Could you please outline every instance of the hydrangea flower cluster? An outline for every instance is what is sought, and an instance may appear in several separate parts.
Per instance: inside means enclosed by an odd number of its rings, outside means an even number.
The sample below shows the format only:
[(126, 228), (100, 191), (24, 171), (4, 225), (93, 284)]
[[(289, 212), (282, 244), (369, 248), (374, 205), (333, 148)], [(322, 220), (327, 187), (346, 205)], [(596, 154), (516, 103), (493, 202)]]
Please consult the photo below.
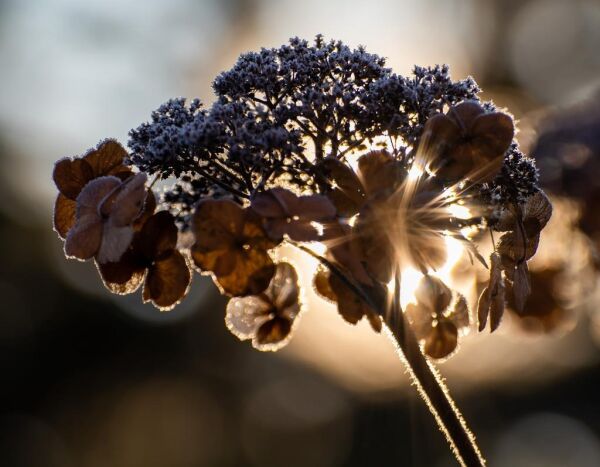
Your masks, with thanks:
[[(551, 205), (539, 187), (534, 162), (523, 155), (514, 141), (513, 117), (478, 99), (479, 88), (471, 78), (452, 82), (447, 66), (417, 67), (409, 78), (394, 74), (380, 57), (318, 36), (312, 45), (296, 37), (280, 47), (242, 55), (232, 69), (219, 75), (213, 84), (217, 100), (208, 108), (181, 98), (168, 101), (152, 113), (151, 120), (130, 132), (129, 153), (114, 140), (105, 140), (82, 157), (57, 161), (53, 177), (59, 190), (54, 217), (55, 229), (65, 241), (65, 255), (82, 260), (94, 259), (106, 286), (114, 293), (131, 293), (143, 284), (143, 300), (169, 310), (184, 297), (189, 287), (192, 269), (211, 275), (222, 292), (231, 297), (225, 319), (231, 332), (262, 350), (276, 350), (288, 341), (301, 308), (298, 275), (290, 263), (276, 262), (274, 252), (281, 244), (291, 244), (321, 261), (313, 283), (319, 294), (336, 303), (342, 318), (353, 324), (365, 317), (377, 333), (385, 325), (402, 327), (430, 358), (445, 358), (456, 349), (459, 332), (472, 324), (466, 299), (434, 275), (446, 260), (446, 238), (460, 239), (468, 253), (488, 267), (472, 240), (477, 233), (492, 230), (503, 232), (490, 259), (490, 279), (478, 305), (479, 329), (484, 329), (489, 315), (492, 331), (500, 324), (507, 289), (521, 308), (531, 290), (526, 263), (536, 252), (540, 232), (551, 216)], [(406, 309), (406, 327), (401, 309), (391, 305), (399, 295), (399, 277), (407, 266), (423, 272), (415, 303)], [(157, 179), (174, 181), (158, 202), (152, 188)], [(193, 235), (193, 245), (178, 240), (178, 231)], [(470, 214), (457, 217), (454, 206), (462, 206)], [(313, 243), (323, 244), (325, 253), (316, 253)]]

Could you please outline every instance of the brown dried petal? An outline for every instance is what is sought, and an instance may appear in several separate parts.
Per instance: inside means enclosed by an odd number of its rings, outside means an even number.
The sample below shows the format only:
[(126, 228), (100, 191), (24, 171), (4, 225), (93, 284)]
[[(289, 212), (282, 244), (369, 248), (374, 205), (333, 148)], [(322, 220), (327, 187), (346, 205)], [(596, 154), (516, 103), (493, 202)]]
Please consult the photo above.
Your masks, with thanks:
[(353, 233), (349, 226), (338, 223), (331, 223), (326, 226), (324, 234), (324, 242), (335, 261), (348, 271), (353, 278), (357, 281), (364, 284), (371, 285), (372, 281), (362, 262), (365, 258), (361, 243)]
[(96, 261), (96, 265), (105, 286), (109, 290), (113, 293), (123, 295), (132, 293), (136, 291), (142, 283), (145, 277), (146, 269), (145, 265), (139, 262), (133, 252), (129, 249), (118, 262), (110, 263), (100, 263)]
[(60, 192), (66, 197), (70, 199), (75, 200), (85, 185), (94, 178), (93, 168), (84, 160), (80, 159), (72, 159), (65, 158), (56, 162), (53, 173), (53, 179)]
[(479, 332), (485, 328), (489, 314), (491, 319), (490, 330), (492, 333), (499, 325), (504, 311), (505, 293), (505, 289), (502, 277), (502, 272), (503, 264), (500, 255), (495, 252), (490, 255), (490, 277), (487, 286), (482, 293), (479, 299), (478, 306), (478, 310)]
[(191, 279), (190, 271), (186, 261), (182, 254), (176, 250), (172, 250), (170, 254), (165, 258), (157, 261), (149, 268), (144, 286), (143, 297), (144, 302), (151, 301), (155, 306), (163, 311), (173, 308), (187, 293)]
[(146, 222), (154, 213), (156, 209), (157, 205), (156, 198), (152, 190), (148, 188), (143, 208), (140, 214), (133, 223), (133, 227), (135, 231), (139, 231), (143, 227)]
[(519, 312), (523, 311), (526, 301), (531, 292), (528, 267), (526, 261), (517, 266), (514, 273), (513, 286), (512, 284), (516, 310)]
[(422, 278), (415, 291), (415, 296), (419, 305), (430, 311), (431, 313), (442, 314), (448, 307), (452, 299), (452, 292), (439, 278), (427, 275)]
[(395, 262), (395, 249), (389, 238), (389, 232), (384, 226), (384, 222), (378, 218), (378, 206), (368, 207), (363, 209), (354, 227), (354, 233), (361, 248), (359, 257), (364, 261), (366, 268), (372, 276), (380, 282), (385, 283), (389, 282), (394, 271)]
[(492, 298), (491, 306), (490, 311), (490, 332), (494, 331), (499, 327), (505, 308), (505, 287), (503, 283), (499, 283), (496, 293)]
[(104, 223), (98, 212), (98, 206), (107, 194), (119, 186), (120, 182), (117, 178), (108, 176), (95, 179), (87, 184), (77, 197), (76, 204), (76, 222), (68, 233), (65, 244), (65, 254), (69, 257), (74, 257), (81, 260), (89, 259), (96, 255), (102, 244)]
[(497, 246), (497, 251), (502, 257), (506, 257), (516, 263), (526, 261), (534, 256), (538, 248), (540, 236), (537, 234), (531, 238), (527, 238), (523, 235), (523, 231), (518, 227), (515, 231), (506, 233), (500, 237)]
[(138, 248), (141, 254), (150, 261), (163, 258), (171, 253), (175, 248), (177, 243), (178, 231), (173, 216), (167, 211), (160, 211), (149, 218), (145, 223), (139, 233), (138, 242)]
[(447, 115), (464, 131), (471, 131), (475, 123), (477, 118), (481, 116), (485, 111), (479, 103), (475, 101), (465, 101), (453, 107), (449, 110)]
[(363, 316), (367, 316), (373, 329), (378, 333), (381, 329), (381, 323), (376, 312), (369, 307), (366, 303), (362, 301), (356, 293), (351, 289), (335, 274), (330, 274), (329, 281), (331, 289), (337, 298), (338, 306), (338, 311), (343, 318), (348, 322), (355, 325)]
[(430, 334), (432, 327), (433, 316), (430, 309), (420, 306), (419, 304), (409, 303), (406, 308), (405, 314), (417, 339), (420, 340), (425, 339)]
[[(243, 296), (253, 294), (258, 294), (266, 289), (275, 271), (274, 265), (272, 260), (265, 250), (251, 249), (246, 252), (226, 252), (215, 258), (210, 253), (204, 255), (196, 251), (192, 252), (194, 260), (199, 267), (204, 270), (213, 270), (218, 283), (226, 293), (232, 296)], [(214, 264), (211, 268), (211, 260), (220, 261), (220, 265), (224, 262), (231, 262), (232, 268), (222, 268), (230, 270), (226, 273), (218, 270), (219, 264)]]
[(466, 299), (463, 295), (457, 293), (458, 298), (450, 316), (451, 320), (459, 330), (460, 329), (469, 327), (470, 322), (469, 311)]
[(387, 151), (381, 150), (379, 151), (372, 151), (362, 156), (358, 160), (358, 173), (367, 197), (372, 197), (384, 191), (394, 190), (403, 179), (403, 171), (401, 167)]
[(196, 240), (195, 248), (204, 251), (210, 251), (220, 249), (227, 249), (236, 243), (236, 239), (243, 238), (243, 231), (246, 220), (246, 211), (233, 201), (227, 200), (206, 200), (200, 202), (193, 216), (192, 225)]
[(76, 224), (70, 229), (67, 235), (64, 247), (65, 255), (68, 257), (84, 260), (90, 259), (96, 255), (101, 246), (102, 241), (103, 225), (100, 218), (89, 215), (79, 219)]
[(330, 272), (321, 266), (320, 265), (313, 279), (313, 282), (315, 289), (320, 296), (332, 302), (337, 303), (337, 296), (331, 287), (329, 279)]
[(148, 176), (144, 173), (139, 173), (123, 182), (120, 187), (105, 200), (101, 204), (100, 209), (104, 214), (109, 216), (111, 225), (118, 227), (131, 226), (135, 219), (139, 217), (144, 205), (147, 194), (145, 184)]
[[(298, 276), (296, 270), (291, 264), (285, 262), (281, 262), (276, 265), (276, 271), (265, 294), (270, 297), (271, 301), (277, 309), (289, 315), (291, 310), (288, 308), (293, 308), (298, 305), (299, 295)], [(288, 318), (296, 317), (293, 312)]]
[(423, 136), (422, 135), (419, 151), (423, 153), (423, 157), (428, 158), (430, 151), (437, 153), (442, 154), (450, 147), (454, 146), (460, 135), (460, 127), (450, 118), (443, 114), (436, 114), (428, 119), (424, 127)]
[(76, 219), (76, 202), (60, 193), (59, 194), (56, 199), (53, 218), (55, 230), (63, 240), (66, 238), (68, 232), (75, 223)]
[(437, 359), (441, 359), (446, 357), (452, 353), (456, 349), (458, 341), (458, 332), (456, 327), (450, 320), (439, 320), (436, 327), (433, 327), (425, 342), (424, 350), (427, 356)]
[(261, 350), (275, 351), (282, 347), (287, 343), (286, 339), (290, 334), (292, 327), (292, 321), (283, 317), (276, 317), (260, 325), (253, 340), (253, 345), (256, 349)]
[(131, 244), (134, 236), (134, 231), (132, 226), (116, 227), (109, 224), (111, 223), (104, 223), (104, 225), (101, 244), (96, 256), (97, 261), (101, 263), (110, 262), (116, 262), (120, 260), (122, 256), (127, 250)]
[(100, 143), (96, 149), (89, 152), (83, 159), (91, 166), (95, 177), (103, 175), (115, 175), (121, 171), (127, 170), (127, 168), (122, 165), (124, 159), (127, 155), (126, 151), (116, 140), (108, 139)]
[(478, 329), (480, 332), (484, 330), (486, 326), (488, 317), (489, 316), (492, 299), (489, 288), (485, 287), (482, 292), (479, 298), (478, 303), (478, 319), (479, 325)]
[(349, 166), (338, 160), (332, 158), (328, 158), (319, 163), (317, 170), (326, 178), (335, 183), (335, 187), (326, 193), (327, 197), (331, 200), (340, 215), (344, 217), (350, 217), (357, 213), (364, 201), (365, 196), (362, 184), (357, 176)]
[(552, 215), (552, 206), (549, 200), (543, 191), (539, 191), (528, 198), (523, 209), (523, 214), (526, 224), (528, 219), (535, 219), (537, 222), (538, 230), (534, 233), (538, 233), (546, 226)]

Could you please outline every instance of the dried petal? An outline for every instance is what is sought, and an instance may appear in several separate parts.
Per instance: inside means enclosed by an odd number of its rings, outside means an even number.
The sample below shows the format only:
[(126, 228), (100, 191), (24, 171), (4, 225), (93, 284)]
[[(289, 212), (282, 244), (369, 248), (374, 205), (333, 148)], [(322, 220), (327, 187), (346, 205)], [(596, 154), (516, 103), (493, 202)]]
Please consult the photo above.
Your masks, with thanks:
[(253, 345), (256, 349), (264, 351), (274, 351), (278, 350), (287, 344), (287, 337), (289, 336), (292, 329), (292, 322), (288, 319), (281, 317), (275, 317), (275, 318), (267, 321), (259, 327), (253, 340)]
[(101, 142), (95, 150), (88, 152), (84, 159), (91, 167), (95, 177), (103, 175), (116, 175), (120, 172), (129, 171), (123, 164), (124, 159), (127, 155), (126, 151), (116, 140), (108, 139)]
[(335, 208), (326, 196), (316, 195), (298, 197), (288, 189), (278, 188), (273, 188), (254, 197), (252, 204), (252, 210), (264, 218), (265, 229), (273, 239), (280, 240), (285, 234), (295, 241), (313, 241), (319, 239), (319, 230), (311, 223), (315, 222), (333, 219), (336, 213)]
[(484, 330), (486, 326), (488, 317), (489, 316), (492, 299), (489, 288), (485, 287), (482, 292), (479, 298), (478, 303), (478, 319), (479, 325), (478, 329), (480, 332)]
[(53, 179), (60, 192), (66, 197), (70, 199), (75, 200), (85, 185), (94, 178), (94, 173), (92, 168), (84, 159), (72, 159), (65, 158), (56, 162), (53, 173)]
[(403, 180), (405, 174), (400, 164), (386, 151), (381, 150), (379, 151), (372, 151), (362, 156), (358, 160), (358, 173), (366, 196), (371, 198), (382, 192), (392, 192)]
[(172, 250), (168, 256), (153, 263), (148, 270), (148, 272), (144, 286), (143, 295), (144, 302), (150, 301), (157, 307), (163, 311), (171, 309), (185, 296), (188, 290), (191, 278), (189, 268), (185, 259), (181, 253), (176, 250)]
[(487, 286), (482, 293), (479, 299), (478, 308), (479, 331), (482, 331), (486, 326), (488, 315), (491, 317), (490, 331), (493, 332), (499, 325), (504, 311), (505, 293), (505, 289), (502, 277), (502, 269), (503, 265), (500, 255), (495, 252), (490, 255), (491, 268), (490, 269), (490, 277)]
[(118, 262), (122, 256), (129, 247), (134, 237), (134, 230), (132, 226), (116, 227), (107, 222), (103, 223), (103, 228), (100, 248), (98, 250), (96, 256), (97, 261), (101, 263), (112, 262)]
[(427, 355), (435, 359), (441, 359), (446, 357), (452, 353), (456, 349), (458, 341), (458, 332), (456, 327), (450, 320), (441, 320), (432, 329), (425, 342), (424, 350)]
[(418, 304), (409, 303), (404, 312), (417, 339), (421, 340), (425, 339), (430, 333), (432, 329), (433, 316), (431, 310)]
[(90, 215), (79, 218), (76, 224), (70, 229), (67, 235), (64, 248), (65, 255), (70, 258), (75, 258), (81, 260), (85, 260), (93, 258), (97, 253), (101, 246), (103, 229), (103, 224), (100, 218)]
[(313, 282), (315, 289), (320, 296), (332, 302), (337, 303), (337, 297), (335, 293), (332, 289), (329, 280), (330, 272), (321, 266), (319, 266), (313, 280)]
[(266, 289), (274, 273), (274, 265), (266, 249), (274, 247), (277, 243), (268, 238), (260, 223), (260, 220), (253, 211), (243, 209), (234, 202), (227, 200), (207, 200), (200, 203), (194, 215), (193, 226), (196, 242), (192, 248), (192, 256), (196, 265), (203, 271), (213, 271), (217, 281), (226, 293), (236, 296), (260, 293)]
[(468, 328), (470, 323), (469, 311), (466, 299), (463, 295), (457, 293), (457, 300), (453, 309), (449, 317), (458, 329)]
[(75, 223), (76, 219), (76, 202), (61, 193), (60, 192), (56, 199), (55, 203), (53, 219), (54, 223), (54, 229), (62, 239), (66, 238), (68, 232)]
[(100, 263), (96, 261), (96, 265), (106, 288), (116, 294), (123, 295), (132, 293), (137, 290), (144, 280), (146, 272), (146, 265), (140, 261), (130, 249), (121, 258), (118, 262)]
[(228, 329), (241, 340), (252, 339), (253, 346), (259, 350), (277, 350), (287, 343), (294, 322), (300, 310), (298, 280), (295, 270), (289, 263), (279, 263), (267, 290), (263, 294), (231, 299), (228, 304), (225, 319)]
[(145, 185), (147, 178), (146, 173), (139, 173), (121, 183), (119, 188), (102, 202), (100, 209), (102, 212), (109, 216), (111, 225), (118, 227), (129, 226), (139, 217), (144, 205), (147, 194)]
[(362, 249), (362, 244), (358, 241), (357, 236), (352, 234), (352, 230), (349, 226), (339, 223), (332, 223), (327, 225), (324, 234), (324, 242), (336, 262), (349, 272), (353, 279), (363, 284), (370, 285), (374, 283), (363, 265), (363, 259), (366, 259)]
[(415, 296), (418, 303), (432, 313), (441, 314), (447, 309), (451, 302), (452, 298), (452, 291), (439, 279), (435, 277), (427, 275), (422, 278), (415, 291)]
[(141, 254), (146, 258), (150, 260), (160, 259), (171, 254), (175, 248), (177, 243), (178, 231), (173, 216), (167, 211), (160, 211), (149, 218), (145, 223), (139, 233), (139, 243), (138, 247)]
[(331, 200), (339, 214), (344, 217), (350, 217), (357, 213), (364, 201), (365, 195), (362, 184), (357, 176), (350, 167), (337, 159), (327, 158), (318, 164), (317, 169), (322, 175), (333, 183), (333, 187), (326, 192), (326, 196)]
[(516, 309), (518, 312), (522, 312), (526, 301), (531, 292), (527, 263), (523, 262), (517, 266), (514, 273), (513, 286), (513, 291)]

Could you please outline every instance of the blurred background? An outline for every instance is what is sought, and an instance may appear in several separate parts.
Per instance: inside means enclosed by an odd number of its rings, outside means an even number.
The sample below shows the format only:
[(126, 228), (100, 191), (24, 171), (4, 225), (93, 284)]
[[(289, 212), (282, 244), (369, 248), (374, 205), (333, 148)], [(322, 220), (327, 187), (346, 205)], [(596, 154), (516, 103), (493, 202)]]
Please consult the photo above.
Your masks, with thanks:
[[(600, 293), (596, 247), (600, 242), (600, 27), (600, 2), (592, 0), (387, 0), (375, 1), (205, 0), (0, 0), (0, 297), (0, 465), (5, 466), (151, 467), (234, 466), (447, 466), (456, 465), (427, 410), (416, 395), (389, 340), (373, 334), (364, 323), (354, 327), (344, 323), (333, 308), (306, 290), (307, 307), (291, 345), (276, 354), (257, 352), (228, 333), (223, 321), (225, 303), (209, 279), (195, 275), (191, 293), (177, 309), (163, 314), (141, 303), (141, 296), (115, 297), (104, 290), (92, 264), (66, 261), (50, 220), (55, 190), (50, 178), (54, 160), (79, 154), (108, 136), (126, 143), (128, 130), (148, 119), (151, 111), (170, 97), (189, 96), (212, 102), (210, 80), (233, 64), (240, 52), (279, 45), (295, 34), (310, 40), (319, 33), (387, 57), (394, 71), (407, 74), (414, 64), (448, 63), (456, 80), (471, 74), (485, 91), (482, 97), (510, 110), (519, 121), (521, 147), (538, 160), (545, 189), (554, 197), (555, 213), (532, 267), (534, 290), (526, 316), (507, 315), (498, 333), (466, 336), (459, 353), (439, 366), (492, 466), (600, 466)], [(461, 279), (460, 263), (452, 274)]]

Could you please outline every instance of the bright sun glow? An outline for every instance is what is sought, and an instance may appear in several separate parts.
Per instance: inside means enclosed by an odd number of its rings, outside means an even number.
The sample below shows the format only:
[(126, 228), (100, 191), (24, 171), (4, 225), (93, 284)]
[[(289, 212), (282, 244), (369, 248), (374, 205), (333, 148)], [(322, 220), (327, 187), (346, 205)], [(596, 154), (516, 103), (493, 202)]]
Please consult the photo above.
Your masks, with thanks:
[[(463, 253), (463, 245), (457, 240), (450, 237), (445, 237), (445, 241), (447, 250), (447, 259), (444, 265), (436, 271), (431, 272), (431, 275), (438, 277), (448, 285), (451, 281), (451, 272), (454, 267), (461, 257)], [(401, 292), (401, 305), (404, 310), (409, 303), (415, 303), (415, 291), (420, 280), (424, 276), (421, 272), (411, 267), (407, 267), (402, 271)]]

